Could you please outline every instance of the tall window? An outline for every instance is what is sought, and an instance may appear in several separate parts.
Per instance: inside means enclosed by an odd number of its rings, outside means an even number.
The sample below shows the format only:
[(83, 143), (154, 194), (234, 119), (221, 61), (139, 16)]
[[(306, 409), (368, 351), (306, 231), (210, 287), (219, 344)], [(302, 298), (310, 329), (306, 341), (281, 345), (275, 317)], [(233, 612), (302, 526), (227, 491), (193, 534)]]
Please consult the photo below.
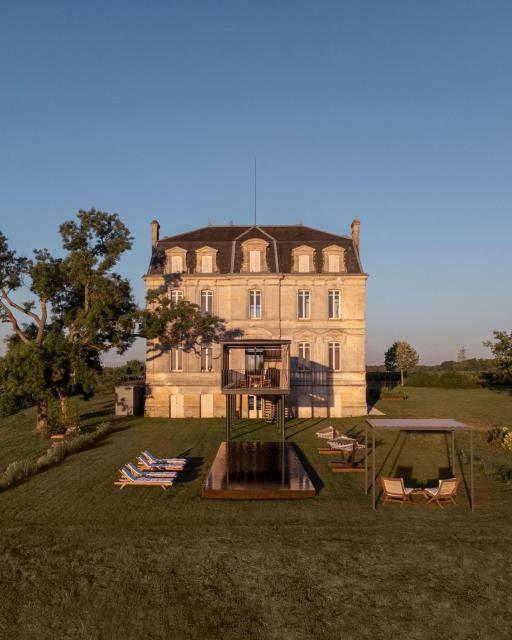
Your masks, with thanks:
[(309, 369), (311, 365), (311, 344), (307, 342), (300, 342), (298, 351), (299, 355), (298, 360), (298, 369)]
[(249, 270), (252, 272), (261, 272), (261, 251), (257, 250), (250, 250), (249, 255)]
[(170, 371), (183, 371), (183, 350), (179, 347), (173, 347), (170, 351)]
[(328, 342), (328, 353), (329, 369), (332, 371), (341, 371), (341, 346), (339, 342)]
[(183, 257), (179, 255), (173, 255), (175, 256), (171, 256), (171, 273), (179, 273), (183, 272)]
[(200, 296), (200, 308), (202, 314), (213, 314), (213, 292), (210, 290), (202, 290)]
[(339, 272), (341, 271), (340, 266), (340, 255), (338, 254), (329, 254), (328, 259), (328, 268), (329, 272)]
[(341, 318), (341, 295), (339, 290), (330, 290), (328, 296), (328, 315), (329, 319), (337, 319)]
[(201, 272), (204, 273), (212, 273), (213, 271), (213, 256), (211, 255), (203, 255), (201, 258)]
[(207, 345), (201, 345), (201, 371), (211, 371), (213, 368), (213, 363), (212, 358), (213, 356), (212, 347)]
[(310, 319), (310, 290), (298, 290), (298, 319)]
[(171, 290), (171, 301), (173, 305), (175, 305), (182, 301), (183, 301), (183, 291), (179, 290), (173, 290), (175, 289)]
[(250, 319), (261, 319), (262, 315), (261, 296), (261, 290), (249, 290), (249, 315)]
[(310, 272), (310, 256), (308, 255), (300, 254), (298, 257), (298, 271), (301, 272)]

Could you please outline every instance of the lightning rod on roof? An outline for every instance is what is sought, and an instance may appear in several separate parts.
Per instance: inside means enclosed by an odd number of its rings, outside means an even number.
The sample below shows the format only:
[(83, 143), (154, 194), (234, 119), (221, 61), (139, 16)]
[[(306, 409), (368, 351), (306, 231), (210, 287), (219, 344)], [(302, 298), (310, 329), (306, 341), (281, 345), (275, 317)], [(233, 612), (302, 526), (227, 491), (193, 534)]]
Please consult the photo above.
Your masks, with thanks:
[(256, 226), (257, 222), (257, 166), (256, 155), (254, 158), (254, 226)]

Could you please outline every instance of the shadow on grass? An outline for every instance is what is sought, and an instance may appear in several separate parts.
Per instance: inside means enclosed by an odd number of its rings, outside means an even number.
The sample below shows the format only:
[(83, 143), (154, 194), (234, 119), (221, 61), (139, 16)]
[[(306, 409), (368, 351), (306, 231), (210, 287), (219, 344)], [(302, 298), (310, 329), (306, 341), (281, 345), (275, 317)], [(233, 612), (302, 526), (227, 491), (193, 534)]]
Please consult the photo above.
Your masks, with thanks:
[[(285, 437), (287, 440), (294, 437), (300, 433), (307, 431), (315, 427), (321, 423), (326, 419), (322, 418), (316, 418), (318, 419), (311, 418), (307, 418), (301, 420), (293, 425), (289, 425), (285, 430), (286, 435)], [(289, 433), (289, 430), (296, 427), (303, 427), (292, 433)], [(311, 424), (307, 424), (310, 420), (314, 420)]]
[(292, 443), (298, 458), (306, 471), (309, 477), (315, 488), (317, 495), (324, 488), (324, 484), (320, 477), (305, 455), (296, 443)]

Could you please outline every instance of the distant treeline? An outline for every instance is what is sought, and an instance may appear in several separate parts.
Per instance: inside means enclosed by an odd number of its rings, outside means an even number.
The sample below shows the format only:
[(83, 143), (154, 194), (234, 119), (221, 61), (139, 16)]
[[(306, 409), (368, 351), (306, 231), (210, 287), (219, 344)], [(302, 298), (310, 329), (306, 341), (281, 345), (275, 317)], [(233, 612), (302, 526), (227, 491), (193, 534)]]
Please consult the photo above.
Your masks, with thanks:
[[(414, 387), (459, 388), (472, 388), (489, 385), (511, 385), (512, 381), (497, 368), (495, 359), (472, 358), (461, 361), (445, 361), (437, 365), (418, 365), (410, 372), (405, 375), (405, 386)], [(367, 369), (367, 381), (369, 386), (377, 388), (388, 387), (393, 387), (400, 384), (400, 373), (396, 371), (387, 371), (384, 365), (369, 365)]]

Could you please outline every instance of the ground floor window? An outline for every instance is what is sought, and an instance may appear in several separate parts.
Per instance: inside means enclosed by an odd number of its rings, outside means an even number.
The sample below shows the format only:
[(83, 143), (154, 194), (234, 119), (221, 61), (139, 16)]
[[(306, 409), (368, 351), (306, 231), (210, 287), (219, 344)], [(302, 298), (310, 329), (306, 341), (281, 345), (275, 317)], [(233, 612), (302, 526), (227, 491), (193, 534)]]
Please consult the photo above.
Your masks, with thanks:
[(308, 342), (300, 342), (298, 346), (299, 346), (298, 353), (298, 369), (309, 369), (311, 365), (311, 344)]
[(211, 346), (203, 345), (201, 348), (201, 371), (212, 371), (213, 367), (213, 363), (212, 359), (213, 355)]
[(170, 351), (170, 371), (183, 371), (183, 350), (178, 347), (173, 347)]

